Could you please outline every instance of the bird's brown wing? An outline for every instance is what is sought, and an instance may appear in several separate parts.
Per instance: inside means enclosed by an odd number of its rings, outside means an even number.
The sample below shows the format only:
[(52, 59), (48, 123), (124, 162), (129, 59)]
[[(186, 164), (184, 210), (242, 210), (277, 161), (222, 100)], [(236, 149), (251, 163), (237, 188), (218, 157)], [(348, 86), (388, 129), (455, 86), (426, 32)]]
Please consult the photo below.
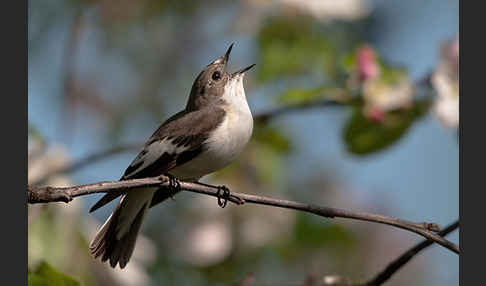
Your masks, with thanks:
[[(124, 180), (157, 176), (163, 174), (176, 167), (188, 162), (204, 151), (204, 143), (209, 136), (212, 130), (223, 121), (225, 113), (224, 109), (216, 107), (209, 107), (199, 110), (190, 112), (182, 111), (171, 117), (157, 129), (147, 142), (142, 150), (125, 171), (124, 174), (120, 180)], [(111, 192), (102, 197), (89, 211), (92, 212), (105, 205), (124, 193), (122, 190), (118, 192)], [(168, 197), (166, 190), (155, 192), (152, 205), (154, 205)]]

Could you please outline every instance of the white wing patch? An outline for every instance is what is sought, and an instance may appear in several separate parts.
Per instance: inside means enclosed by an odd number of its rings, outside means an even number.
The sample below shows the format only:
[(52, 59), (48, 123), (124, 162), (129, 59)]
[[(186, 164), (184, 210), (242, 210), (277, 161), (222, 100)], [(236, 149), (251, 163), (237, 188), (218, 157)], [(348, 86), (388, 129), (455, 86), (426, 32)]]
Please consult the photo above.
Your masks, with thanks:
[(130, 165), (131, 166), (141, 165), (136, 168), (136, 169), (125, 175), (126, 176), (131, 176), (139, 172), (145, 168), (153, 163), (165, 153), (172, 154), (179, 154), (189, 149), (190, 146), (185, 145), (181, 146), (176, 145), (171, 142), (175, 139), (168, 140), (167, 138), (163, 138), (165, 139), (155, 141), (149, 145), (144, 148), (142, 152), (138, 155)]

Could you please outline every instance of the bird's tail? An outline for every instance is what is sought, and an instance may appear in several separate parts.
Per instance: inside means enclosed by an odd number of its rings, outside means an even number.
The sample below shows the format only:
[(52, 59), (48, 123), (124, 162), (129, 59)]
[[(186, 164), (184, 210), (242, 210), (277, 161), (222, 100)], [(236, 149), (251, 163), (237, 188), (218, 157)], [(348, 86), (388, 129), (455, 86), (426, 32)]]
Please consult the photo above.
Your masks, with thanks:
[(119, 262), (120, 268), (124, 268), (128, 262), (134, 250), (135, 244), (142, 222), (149, 207), (156, 189), (152, 188), (145, 188), (132, 190), (123, 196), (115, 210), (100, 229), (90, 244), (90, 250), (95, 259), (101, 256), (102, 263), (109, 260), (110, 264), (114, 269)]

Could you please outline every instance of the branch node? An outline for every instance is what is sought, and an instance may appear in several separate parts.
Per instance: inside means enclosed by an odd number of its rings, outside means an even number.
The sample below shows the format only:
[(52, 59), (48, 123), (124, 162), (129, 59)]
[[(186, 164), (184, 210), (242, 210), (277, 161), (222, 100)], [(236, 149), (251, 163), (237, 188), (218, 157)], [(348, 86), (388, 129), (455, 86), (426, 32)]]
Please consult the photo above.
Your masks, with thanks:
[(424, 222), (423, 224), (424, 228), (430, 231), (435, 232), (439, 232), (443, 230), (443, 228), (438, 224), (434, 223), (430, 223)]
[(230, 197), (231, 201), (238, 205), (242, 205), (245, 204), (246, 201), (242, 198), (238, 197), (239, 196), (230, 195)]
[(73, 198), (69, 192), (60, 192), (56, 190), (56, 188), (51, 187), (47, 187), (39, 188), (34, 190), (30, 185), (28, 188), (28, 203), (39, 203), (58, 202), (62, 202), (69, 203)]
[(61, 193), (55, 196), (56, 197), (57, 197), (59, 201), (61, 201), (67, 203), (68, 203), (73, 200), (72, 196), (68, 195), (70, 194), (65, 193)]

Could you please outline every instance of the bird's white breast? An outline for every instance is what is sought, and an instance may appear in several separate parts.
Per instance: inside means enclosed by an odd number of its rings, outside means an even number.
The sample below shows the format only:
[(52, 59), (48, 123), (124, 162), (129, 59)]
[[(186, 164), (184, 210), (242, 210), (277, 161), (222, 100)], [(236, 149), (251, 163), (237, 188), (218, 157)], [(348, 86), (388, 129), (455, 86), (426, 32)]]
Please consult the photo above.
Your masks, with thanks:
[(177, 177), (183, 179), (195, 179), (216, 171), (230, 164), (244, 149), (251, 137), (253, 128), (253, 120), (251, 112), (247, 102), (242, 82), (243, 76), (241, 76), (227, 85), (224, 95), (222, 97), (226, 104), (222, 106), (226, 112), (224, 119), (220, 124), (211, 134), (205, 143), (206, 150), (195, 158), (189, 162), (173, 169), (171, 173)]

